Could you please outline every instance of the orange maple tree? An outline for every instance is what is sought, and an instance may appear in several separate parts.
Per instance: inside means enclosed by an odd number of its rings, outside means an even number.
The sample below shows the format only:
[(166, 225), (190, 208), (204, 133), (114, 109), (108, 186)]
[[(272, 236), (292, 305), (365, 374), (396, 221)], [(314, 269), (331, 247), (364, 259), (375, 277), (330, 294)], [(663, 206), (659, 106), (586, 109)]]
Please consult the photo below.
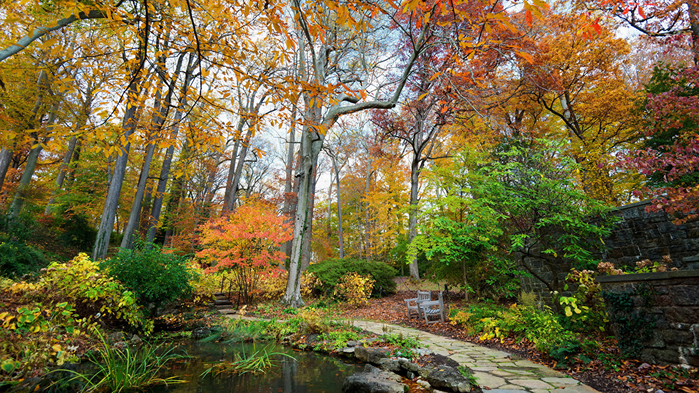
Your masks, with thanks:
[(238, 208), (231, 214), (212, 220), (199, 227), (201, 234), (200, 242), (204, 249), (196, 254), (197, 258), (210, 266), (206, 272), (230, 271), (233, 282), (240, 295), (240, 299), (244, 302), (250, 302), (252, 295), (252, 291), (256, 288), (261, 273), (271, 270), (283, 263), (286, 256), (280, 249), (281, 244), (292, 239), (292, 230), (284, 217), (279, 215), (271, 205), (259, 200), (250, 200)]

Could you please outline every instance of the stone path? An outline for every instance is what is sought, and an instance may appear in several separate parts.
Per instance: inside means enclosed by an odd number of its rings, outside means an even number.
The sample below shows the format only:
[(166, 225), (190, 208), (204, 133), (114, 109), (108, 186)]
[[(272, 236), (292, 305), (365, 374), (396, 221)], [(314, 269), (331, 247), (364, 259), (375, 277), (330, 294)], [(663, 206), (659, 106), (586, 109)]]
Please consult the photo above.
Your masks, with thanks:
[[(472, 369), (478, 384), (485, 392), (492, 393), (599, 393), (598, 391), (564, 374), (539, 364), (526, 360), (520, 360), (512, 359), (509, 353), (462, 341), (448, 338), (419, 330), (395, 325), (366, 321), (355, 320), (351, 324), (379, 335), (384, 334), (401, 334), (407, 337), (414, 337), (434, 352), (448, 357)], [(232, 318), (243, 318), (253, 320), (260, 318), (242, 317), (235, 315), (227, 315)]]
[(515, 360), (511, 358), (509, 353), (458, 340), (448, 338), (415, 329), (380, 323), (365, 321), (354, 321), (353, 325), (377, 334), (399, 334), (416, 338), (434, 352), (446, 356), (472, 369), (479, 385), (487, 393), (543, 393), (547, 392), (560, 393), (594, 393), (598, 391), (566, 375), (542, 365), (526, 360)]

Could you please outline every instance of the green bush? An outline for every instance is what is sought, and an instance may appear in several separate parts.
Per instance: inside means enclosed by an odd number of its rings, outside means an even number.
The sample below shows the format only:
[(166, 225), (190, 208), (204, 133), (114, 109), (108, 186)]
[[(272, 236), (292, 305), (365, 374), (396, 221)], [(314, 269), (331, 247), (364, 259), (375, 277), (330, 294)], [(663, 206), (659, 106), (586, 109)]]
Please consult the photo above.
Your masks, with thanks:
[(386, 293), (391, 294), (396, 292), (396, 285), (394, 279), (397, 273), (395, 269), (383, 262), (362, 260), (358, 259), (345, 258), (343, 259), (332, 259), (308, 266), (308, 271), (314, 273), (322, 283), (323, 291), (331, 293), (339, 283), (341, 278), (348, 272), (354, 272), (364, 276), (371, 275), (376, 282), (374, 285), (373, 297), (379, 297), (381, 289)]
[(97, 230), (89, 223), (86, 215), (82, 214), (72, 214), (64, 212), (60, 217), (57, 224), (61, 232), (59, 239), (60, 244), (79, 249), (81, 251), (88, 251), (93, 249), (95, 240), (97, 235)]
[(153, 316), (158, 308), (163, 304), (191, 295), (193, 291), (190, 281), (196, 278), (196, 272), (187, 266), (188, 259), (174, 254), (162, 253), (160, 247), (154, 244), (137, 240), (135, 250), (121, 249), (117, 255), (102, 262), (100, 266), (106, 269), (109, 275), (115, 278), (136, 294), (139, 304), (150, 308), (150, 312)]
[(21, 241), (16, 241), (12, 240), (4, 241), (0, 240), (0, 275), (11, 277), (19, 277), (25, 274), (31, 274), (46, 266), (47, 262), (42, 252), (35, 248)]
[(570, 341), (574, 340), (573, 334), (562, 327), (556, 315), (547, 306), (542, 310), (529, 306), (515, 305), (511, 307), (506, 307), (489, 304), (476, 304), (467, 309), (453, 311), (451, 318), (454, 324), (463, 324), (469, 332), (479, 334), (481, 339), (503, 338), (513, 336), (517, 338), (525, 338), (533, 343), (537, 349), (548, 354)]

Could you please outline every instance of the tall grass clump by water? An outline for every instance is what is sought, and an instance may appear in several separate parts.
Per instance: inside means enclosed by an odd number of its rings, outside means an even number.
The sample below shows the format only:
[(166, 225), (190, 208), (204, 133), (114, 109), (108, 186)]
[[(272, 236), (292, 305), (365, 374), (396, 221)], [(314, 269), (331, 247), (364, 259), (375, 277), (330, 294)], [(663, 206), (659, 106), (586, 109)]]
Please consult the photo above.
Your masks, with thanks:
[(113, 348), (100, 333), (97, 333), (101, 342), (101, 346), (96, 352), (88, 354), (88, 360), (92, 365), (94, 371), (83, 373), (71, 370), (58, 370), (70, 373), (73, 377), (69, 378), (68, 382), (76, 381), (85, 385), (81, 391), (104, 391), (117, 393), (159, 384), (170, 384), (186, 382), (173, 376), (163, 378), (159, 376), (165, 365), (172, 360), (185, 358), (189, 356), (174, 353), (174, 347), (165, 348), (161, 350), (161, 346), (154, 346), (146, 344), (137, 349), (132, 349), (127, 346), (122, 349)]
[(202, 373), (201, 376), (204, 377), (213, 371), (217, 375), (223, 373), (245, 374), (247, 373), (258, 374), (266, 372), (276, 364), (274, 357), (283, 356), (295, 360), (293, 356), (280, 352), (270, 352), (267, 346), (260, 350), (256, 350), (254, 344), (251, 352), (246, 352), (244, 346), (242, 352), (235, 354), (232, 362), (225, 362), (219, 363), (211, 367)]

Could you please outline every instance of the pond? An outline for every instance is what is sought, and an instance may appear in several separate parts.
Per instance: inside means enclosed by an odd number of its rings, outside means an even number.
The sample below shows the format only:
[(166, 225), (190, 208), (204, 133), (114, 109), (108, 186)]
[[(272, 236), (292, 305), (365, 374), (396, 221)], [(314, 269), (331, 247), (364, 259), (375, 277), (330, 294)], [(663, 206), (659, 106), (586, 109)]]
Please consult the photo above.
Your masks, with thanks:
[[(158, 386), (148, 390), (153, 393), (168, 392), (168, 393), (249, 392), (292, 393), (333, 393), (340, 392), (344, 378), (352, 374), (363, 370), (364, 365), (362, 364), (312, 352), (296, 351), (279, 345), (263, 343), (254, 344), (230, 344), (193, 342), (181, 346), (193, 359), (168, 364), (172, 375), (176, 375), (190, 382), (166, 386)], [(265, 348), (270, 352), (287, 353), (295, 359), (279, 355), (274, 355), (275, 365), (264, 374), (248, 374), (236, 375), (228, 373), (200, 376), (210, 367), (220, 361), (232, 361), (234, 354), (244, 350), (248, 354)]]

